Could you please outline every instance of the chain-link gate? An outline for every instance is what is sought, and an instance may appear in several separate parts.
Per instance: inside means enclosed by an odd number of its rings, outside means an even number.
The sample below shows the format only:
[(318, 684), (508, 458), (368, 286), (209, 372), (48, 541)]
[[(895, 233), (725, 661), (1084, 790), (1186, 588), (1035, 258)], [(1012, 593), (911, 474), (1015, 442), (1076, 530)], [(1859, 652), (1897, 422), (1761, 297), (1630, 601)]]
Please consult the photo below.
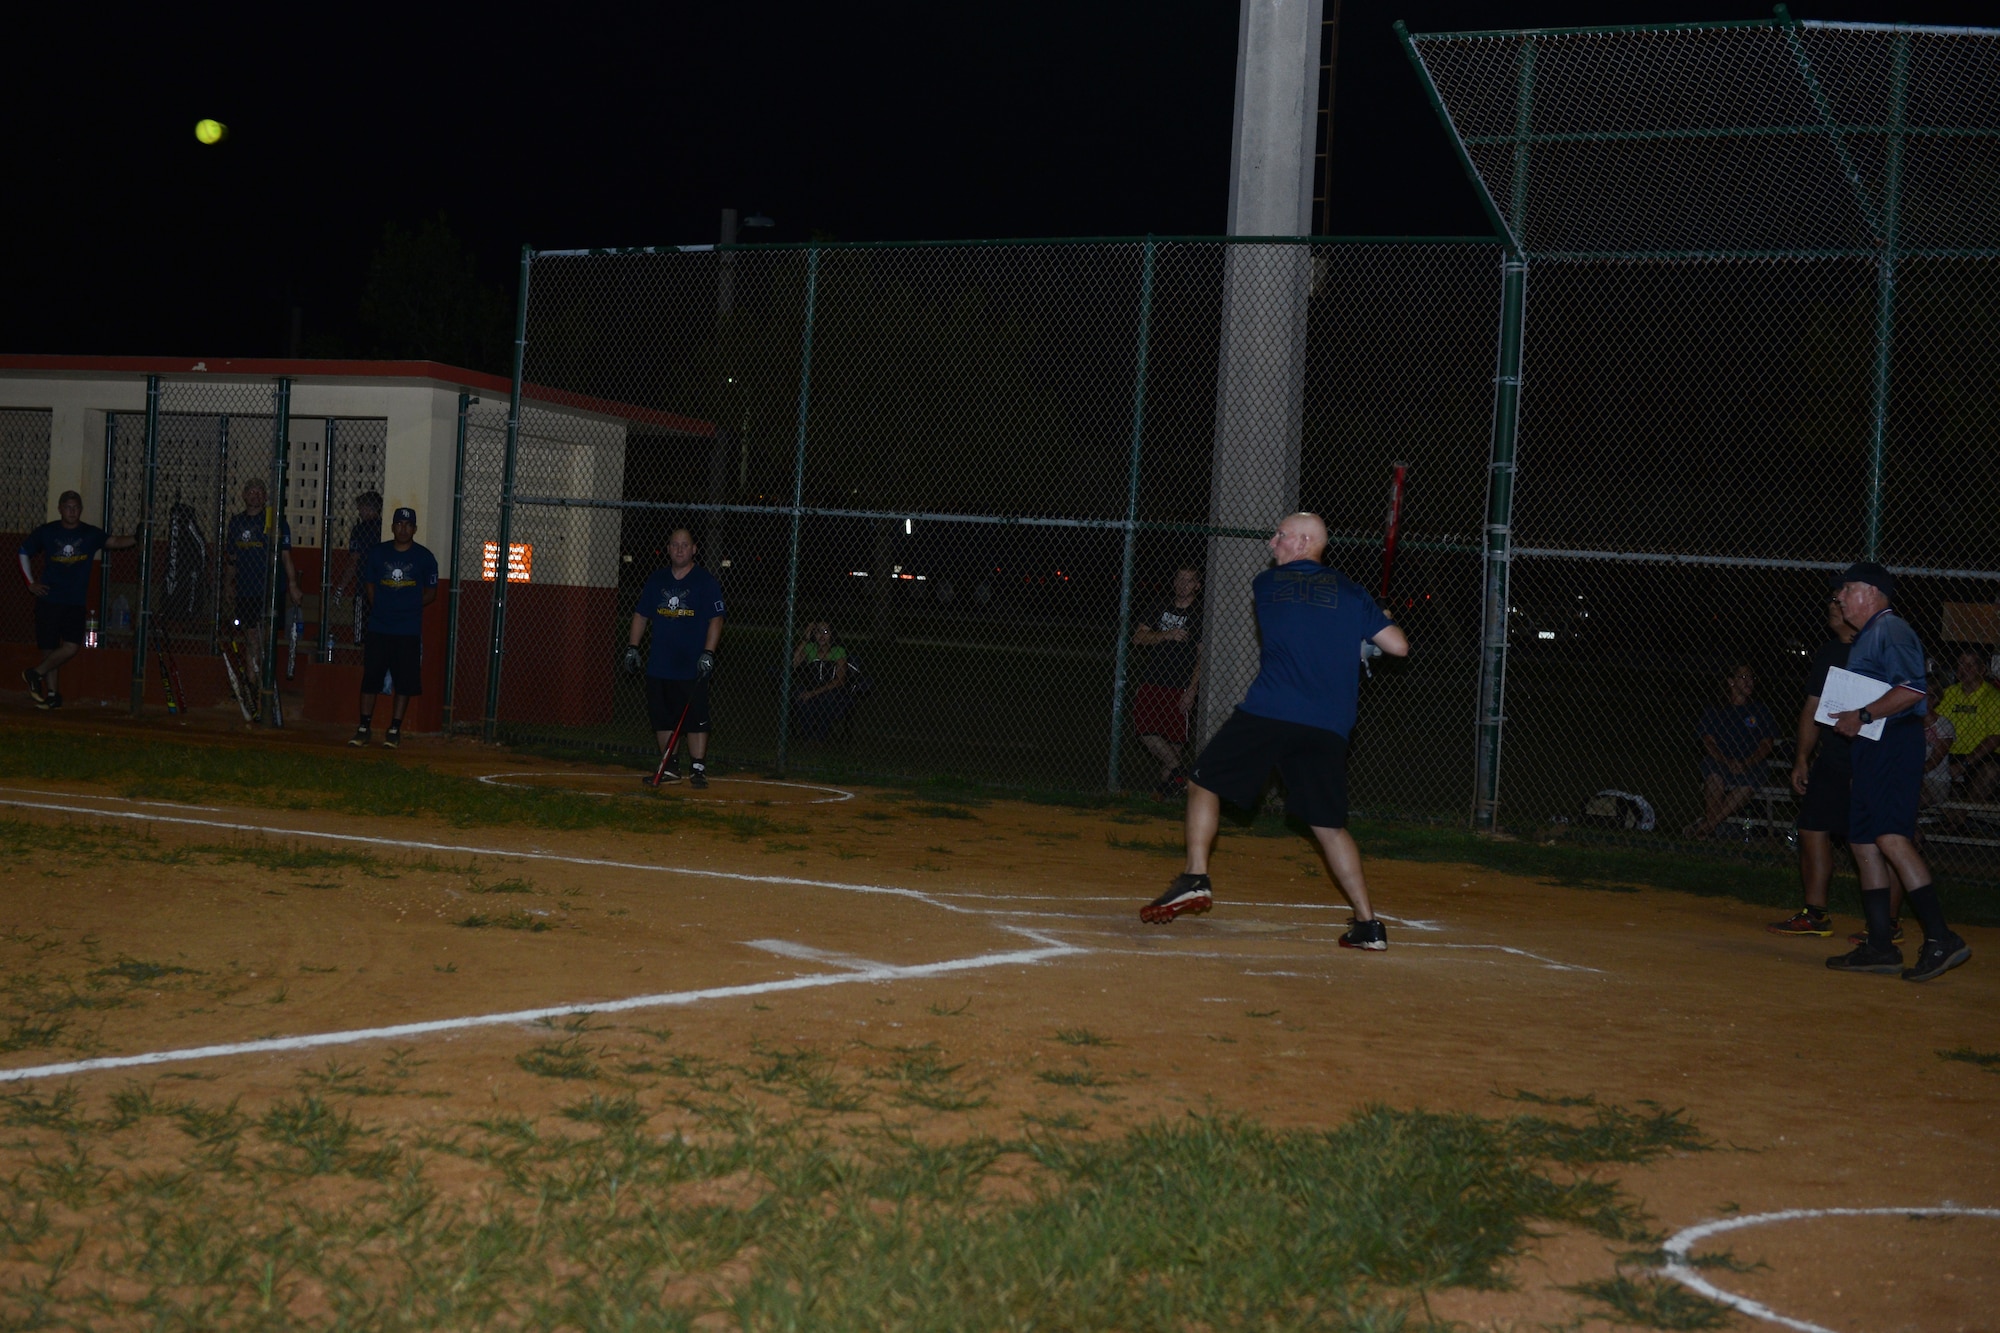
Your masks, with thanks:
[[(0, 408), (0, 539), (12, 543), (7, 549), (12, 551), (26, 535), (47, 521), (52, 412), (48, 409)], [(0, 642), (34, 643), (32, 601), (9, 597), (0, 609)]]

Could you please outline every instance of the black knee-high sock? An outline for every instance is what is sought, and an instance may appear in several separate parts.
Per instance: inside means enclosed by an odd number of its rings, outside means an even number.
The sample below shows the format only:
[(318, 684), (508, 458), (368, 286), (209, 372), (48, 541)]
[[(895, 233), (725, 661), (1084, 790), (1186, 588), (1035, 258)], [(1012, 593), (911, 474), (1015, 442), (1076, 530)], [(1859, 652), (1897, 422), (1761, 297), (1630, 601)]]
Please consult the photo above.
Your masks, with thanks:
[(1867, 922), (1869, 942), (1875, 948), (1886, 948), (1892, 945), (1893, 920), (1890, 908), (1890, 891), (1887, 887), (1879, 889), (1863, 889), (1861, 894), (1864, 913)]
[(1950, 932), (1942, 911), (1940, 899), (1932, 883), (1908, 890), (1905, 900), (1922, 925), (1926, 940), (1942, 940)]

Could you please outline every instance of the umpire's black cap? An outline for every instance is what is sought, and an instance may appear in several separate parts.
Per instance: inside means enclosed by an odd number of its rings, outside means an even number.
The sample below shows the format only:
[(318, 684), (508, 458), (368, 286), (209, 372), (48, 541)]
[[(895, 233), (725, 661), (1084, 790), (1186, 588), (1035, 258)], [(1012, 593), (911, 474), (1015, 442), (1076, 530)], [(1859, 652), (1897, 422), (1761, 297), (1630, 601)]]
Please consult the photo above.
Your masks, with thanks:
[(1853, 564), (1840, 574), (1833, 577), (1832, 582), (1836, 587), (1855, 582), (1872, 585), (1882, 592), (1885, 597), (1893, 599), (1895, 590), (1895, 576), (1879, 563), (1863, 561)]

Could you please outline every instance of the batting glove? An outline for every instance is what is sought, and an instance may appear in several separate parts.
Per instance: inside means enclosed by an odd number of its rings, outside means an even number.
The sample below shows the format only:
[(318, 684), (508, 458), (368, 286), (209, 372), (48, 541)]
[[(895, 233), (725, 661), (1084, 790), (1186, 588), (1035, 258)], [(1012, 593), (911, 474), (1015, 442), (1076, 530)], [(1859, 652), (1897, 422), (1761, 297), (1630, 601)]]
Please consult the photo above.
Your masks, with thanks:
[(637, 674), (641, 666), (640, 650), (635, 646), (628, 646), (625, 650), (622, 657), (622, 664), (624, 672), (629, 675)]
[(715, 654), (710, 651), (703, 651), (696, 661), (697, 680), (707, 680), (713, 672), (715, 661)]

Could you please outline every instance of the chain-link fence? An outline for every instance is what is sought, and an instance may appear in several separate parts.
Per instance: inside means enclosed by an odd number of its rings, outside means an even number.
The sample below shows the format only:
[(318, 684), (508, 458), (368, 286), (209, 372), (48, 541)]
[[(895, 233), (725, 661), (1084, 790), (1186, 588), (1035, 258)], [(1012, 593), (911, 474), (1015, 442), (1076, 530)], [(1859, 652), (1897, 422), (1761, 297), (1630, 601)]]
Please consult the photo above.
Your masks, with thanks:
[[(1604, 787), (1645, 794), (1664, 830), (1706, 832), (1713, 815), (1696, 772), (1699, 720), (1737, 664), (1752, 666), (1781, 743), (1721, 833), (1755, 840), (1791, 828), (1790, 747), (1809, 657), (1825, 637), (1827, 574), (1866, 557), (1899, 571), (1898, 607), (1930, 644), (1935, 685), (1988, 672), (2000, 565), (1993, 444), (2000, 413), (2000, 33), (1793, 22), (1713, 26), (1417, 36), (1407, 42), (1522, 273), (1521, 390), (1511, 492), (1495, 498), (1489, 563), (1509, 611), (1491, 626), (1482, 721), (1491, 750), (1477, 796), (1486, 819), (1522, 830), (1577, 813), (1581, 798)], [(2000, 815), (1960, 784), (1938, 783), (1927, 836), (1948, 854), (1988, 860), (2000, 840)]]
[[(1236, 703), (1256, 661), (1246, 591), (1274, 519), (1295, 506), (1327, 515), (1335, 564), (1373, 584), (1390, 463), (1411, 462), (1407, 534), (1392, 596), (1418, 652), (1369, 681), (1354, 751), (1356, 801), (1371, 812), (1463, 816), (1489, 827), (1545, 828), (1606, 787), (1642, 793), (1667, 832), (1705, 818), (1697, 722), (1733, 666), (1748, 662), (1784, 741), (1824, 622), (1827, 573), (1875, 557), (1903, 574), (1902, 606), (1950, 675), (1961, 648), (1989, 654), (2000, 565), (1991, 457), (2000, 364), (2000, 50), (1994, 33), (1792, 23), (1414, 36), (1406, 45), (1490, 211), (1494, 241), (1125, 241), (530, 252), (524, 260), (519, 429), (489, 424), (466, 493), (493, 497), (467, 539), (512, 542), (521, 572), (485, 665), (460, 650), (460, 684), (494, 686), (493, 733), (617, 749), (649, 744), (639, 685), (611, 674), (634, 598), (675, 528), (688, 528), (729, 601), (713, 743), (723, 761), (1067, 788), (1148, 788), (1174, 760), (1136, 734), (1133, 700), (1168, 669), (1143, 635), (1182, 566), (1203, 578), (1201, 671), (1190, 748)], [(802, 707), (806, 634), (824, 622), (867, 687), (828, 713)], [(1725, 830), (1746, 838), (1790, 826), (1784, 748)], [(2000, 845), (2000, 819), (1954, 791), (1937, 835)]]
[[(52, 411), (38, 408), (0, 408), (0, 541), (11, 543), (6, 549), (14, 550), (22, 539), (47, 519), (49, 466), (51, 443)], [(0, 607), (0, 642), (33, 642), (33, 603), (17, 598)]]
[[(1492, 243), (1131, 241), (944, 246), (811, 246), (533, 255), (508, 539), (527, 574), (508, 588), (495, 729), (508, 737), (635, 750), (651, 745), (641, 684), (612, 674), (637, 597), (677, 528), (688, 528), (728, 602), (711, 751), (721, 762), (1074, 789), (1153, 788), (1237, 702), (1256, 662), (1247, 588), (1276, 517), (1303, 504), (1327, 516), (1340, 565), (1375, 590), (1390, 464), (1409, 462), (1414, 482), (1394, 594), (1426, 650), (1405, 667), (1376, 668), (1356, 755), (1357, 789), (1372, 810), (1435, 814), (1462, 811), (1469, 783), (1481, 498), (1500, 278)], [(1198, 699), (1184, 744), (1173, 719), (1134, 722), (1140, 689), (1185, 684), (1195, 657), (1134, 640), (1179, 599), (1201, 624)], [(491, 424), (469, 436), (466, 559), (500, 527), (506, 436)], [(848, 686), (822, 702), (807, 640), (819, 624), (845, 653)], [(486, 683), (465, 648), (486, 621), (469, 605), (461, 623), (459, 691)], [(1177, 568), (1203, 578), (1206, 590), (1175, 598)]]

